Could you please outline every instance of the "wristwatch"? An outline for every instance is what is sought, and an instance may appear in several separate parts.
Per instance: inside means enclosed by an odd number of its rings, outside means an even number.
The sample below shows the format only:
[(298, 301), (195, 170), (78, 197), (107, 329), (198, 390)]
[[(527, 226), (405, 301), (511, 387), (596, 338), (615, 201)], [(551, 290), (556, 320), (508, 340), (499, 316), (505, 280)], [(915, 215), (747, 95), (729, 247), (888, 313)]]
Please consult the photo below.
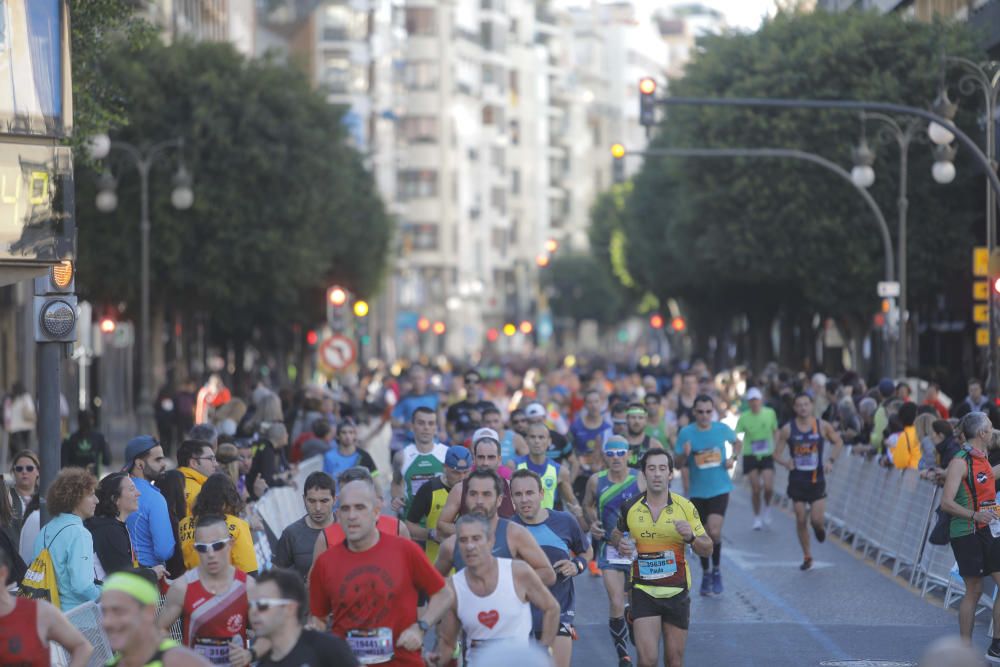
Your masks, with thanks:
[(425, 634), (429, 631), (430, 625), (424, 620), (421, 619), (416, 622), (421, 631)]

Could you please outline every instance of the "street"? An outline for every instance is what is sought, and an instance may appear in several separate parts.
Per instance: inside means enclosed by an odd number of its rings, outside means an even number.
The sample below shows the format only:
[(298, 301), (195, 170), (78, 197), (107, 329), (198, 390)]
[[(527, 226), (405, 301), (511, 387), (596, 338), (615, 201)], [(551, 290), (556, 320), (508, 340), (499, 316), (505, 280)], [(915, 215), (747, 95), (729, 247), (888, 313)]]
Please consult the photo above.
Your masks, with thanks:
[[(771, 528), (758, 532), (750, 530), (752, 515), (748, 491), (738, 484), (731, 498), (723, 532), (722, 568), (725, 590), (720, 598), (703, 598), (694, 594), (685, 665), (789, 666), (824, 665), (914, 665), (933, 638), (957, 633), (957, 612), (942, 609), (938, 598), (922, 599), (899, 579), (893, 579), (834, 538), (813, 548), (814, 567), (810, 572), (800, 572), (801, 553), (795, 534), (793, 515), (785, 511), (775, 511)], [(607, 625), (607, 601), (601, 580), (584, 574), (577, 578), (577, 629), (580, 637), (574, 646), (573, 665), (580, 667), (617, 664)], [(974, 641), (985, 649), (989, 619), (979, 615)], [(701, 574), (699, 564), (692, 565), (692, 584), (697, 590)]]

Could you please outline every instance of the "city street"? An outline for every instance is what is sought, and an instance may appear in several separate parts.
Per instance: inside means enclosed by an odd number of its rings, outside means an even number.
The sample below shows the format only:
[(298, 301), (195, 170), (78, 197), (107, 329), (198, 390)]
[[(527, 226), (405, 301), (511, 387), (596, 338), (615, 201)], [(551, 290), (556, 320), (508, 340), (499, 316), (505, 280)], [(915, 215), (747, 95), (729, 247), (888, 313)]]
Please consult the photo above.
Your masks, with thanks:
[[(833, 538), (813, 549), (814, 570), (800, 573), (801, 552), (796, 539), (792, 514), (784, 511), (775, 512), (771, 528), (757, 533), (750, 529), (752, 517), (748, 492), (738, 485), (731, 498), (723, 532), (722, 569), (726, 591), (719, 599), (693, 596), (692, 615), (685, 665), (719, 665), (803, 667), (809, 665), (914, 665), (931, 640), (957, 632), (957, 613), (942, 609), (938, 598), (923, 599), (900, 580), (891, 578)], [(575, 643), (573, 666), (615, 665), (616, 661), (607, 626), (607, 602), (601, 580), (584, 575), (577, 578), (577, 628), (581, 639)], [(988, 620), (980, 614), (975, 641), (985, 649)], [(700, 582), (700, 565), (694, 564), (691, 575), (696, 589)]]

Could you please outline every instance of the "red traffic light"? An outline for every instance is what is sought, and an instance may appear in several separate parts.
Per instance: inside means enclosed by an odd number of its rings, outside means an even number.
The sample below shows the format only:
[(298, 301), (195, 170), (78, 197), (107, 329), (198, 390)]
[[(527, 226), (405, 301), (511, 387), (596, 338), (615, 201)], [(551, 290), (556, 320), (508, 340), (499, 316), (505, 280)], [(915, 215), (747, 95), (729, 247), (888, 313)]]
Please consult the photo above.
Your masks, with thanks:
[(335, 306), (341, 306), (345, 304), (347, 300), (347, 292), (342, 287), (334, 286), (328, 290), (328, 299), (331, 304)]
[(318, 342), (318, 333), (314, 330), (309, 330), (306, 335), (306, 340), (307, 344), (311, 346), (315, 346)]
[(686, 322), (683, 317), (677, 316), (679, 317), (674, 317), (671, 321), (671, 327), (674, 331), (679, 332), (683, 332), (686, 328)]
[(497, 328), (490, 328), (487, 332), (486, 336), (488, 341), (492, 343), (497, 341), (499, 337), (499, 332)]
[(647, 95), (653, 94), (656, 90), (657, 85), (655, 80), (649, 77), (645, 77), (640, 80), (639, 84), (639, 88), (641, 93)]
[(109, 334), (114, 332), (116, 328), (116, 323), (114, 319), (107, 317), (100, 320), (100, 330), (102, 333)]
[(421, 317), (417, 323), (417, 329), (421, 332), (425, 332), (429, 330), (431, 326), (430, 320), (425, 317)]
[(436, 321), (433, 325), (432, 330), (435, 335), (441, 335), (445, 333), (446, 329), (446, 325), (440, 321)]
[(661, 329), (664, 325), (664, 318), (659, 314), (652, 314), (649, 319), (650, 326), (655, 329)]

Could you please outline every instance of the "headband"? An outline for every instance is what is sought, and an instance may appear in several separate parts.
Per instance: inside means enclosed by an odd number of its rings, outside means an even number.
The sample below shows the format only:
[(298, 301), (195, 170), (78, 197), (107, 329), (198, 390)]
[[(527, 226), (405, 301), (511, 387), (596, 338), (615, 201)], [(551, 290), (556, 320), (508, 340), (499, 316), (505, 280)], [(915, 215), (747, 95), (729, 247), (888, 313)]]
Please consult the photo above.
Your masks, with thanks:
[(119, 591), (131, 596), (143, 605), (156, 605), (159, 601), (159, 594), (155, 586), (147, 580), (138, 575), (126, 572), (117, 572), (108, 577), (105, 581), (102, 591)]
[(649, 416), (645, 408), (634, 407), (628, 409), (625, 414), (627, 415)]

